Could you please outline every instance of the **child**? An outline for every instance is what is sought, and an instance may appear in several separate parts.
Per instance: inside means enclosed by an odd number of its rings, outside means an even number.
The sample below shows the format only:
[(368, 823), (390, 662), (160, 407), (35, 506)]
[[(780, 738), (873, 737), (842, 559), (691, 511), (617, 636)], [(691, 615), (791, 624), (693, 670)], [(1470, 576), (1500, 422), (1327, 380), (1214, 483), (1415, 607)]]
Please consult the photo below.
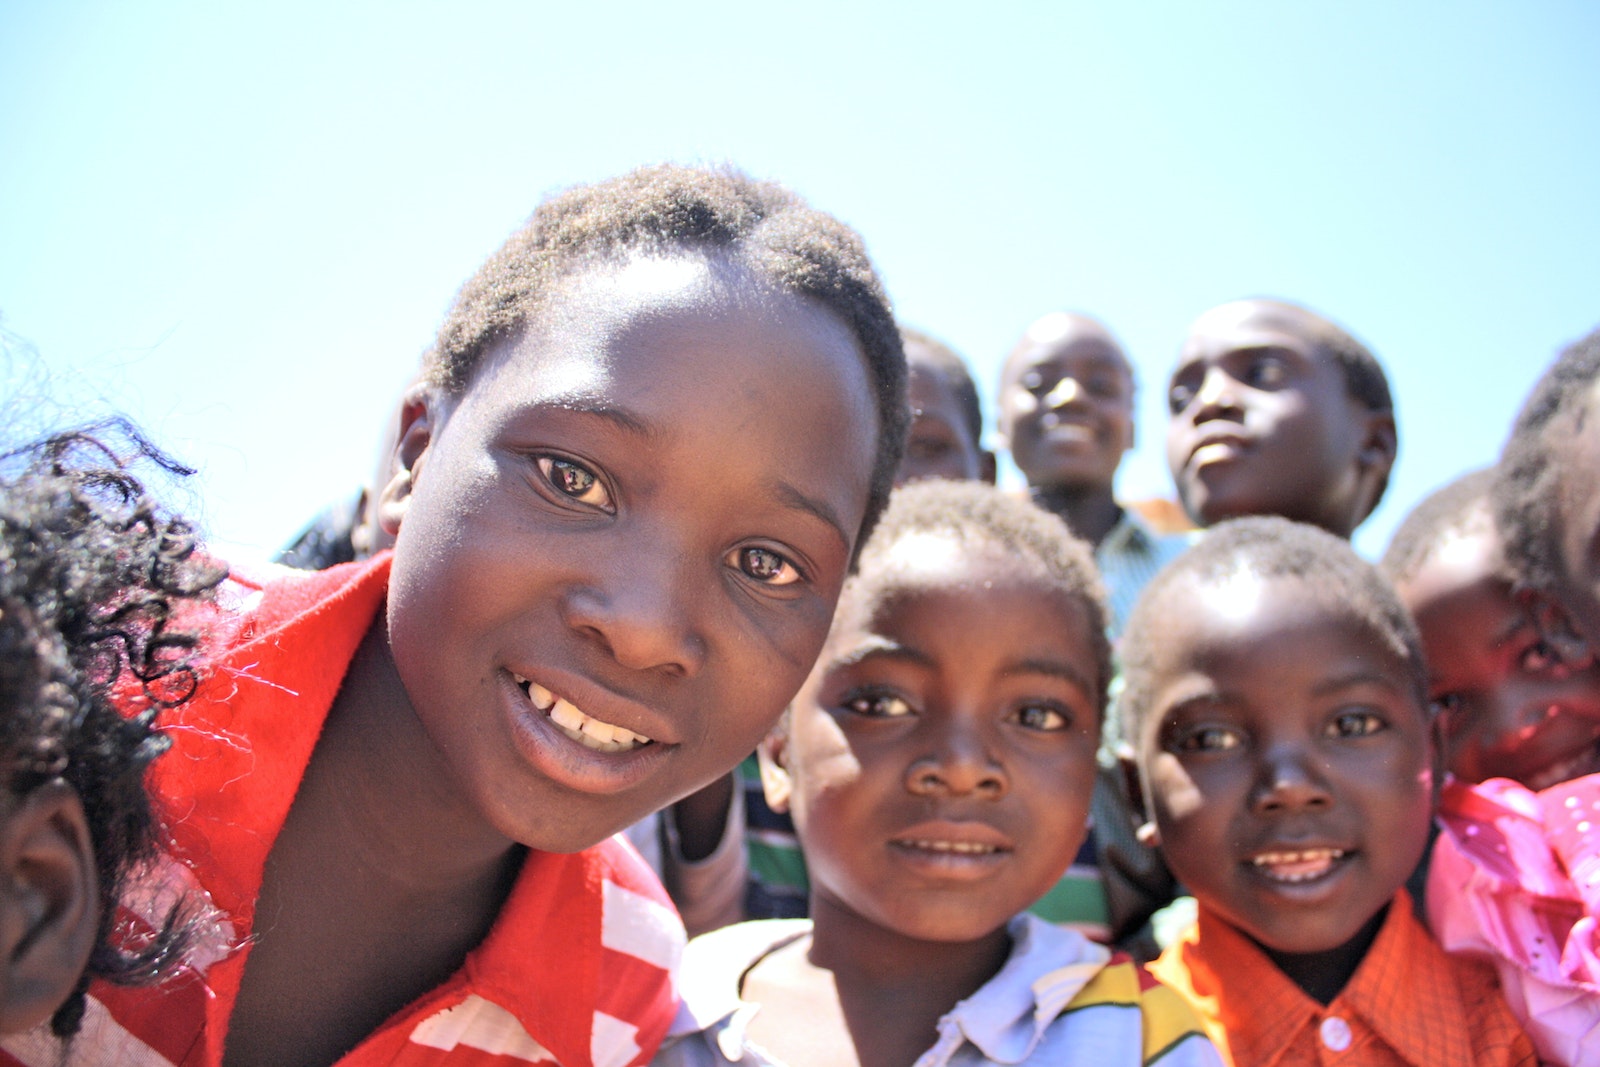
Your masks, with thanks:
[[(1417, 623), (1429, 671), (1429, 698), (1437, 712), (1445, 766), (1460, 783), (1478, 783), (1490, 778), (1509, 778), (1534, 791), (1600, 770), (1600, 666), (1575, 669), (1559, 661), (1542, 638), (1529, 613), (1513, 594), (1514, 576), (1507, 567), (1487, 498), (1494, 471), (1485, 469), (1464, 476), (1421, 502), (1400, 526), (1380, 565)], [(1446, 811), (1453, 792), (1446, 788)]]
[[(611, 834), (729, 770), (765, 733), (815, 660), (857, 545), (887, 498), (907, 423), (903, 357), (891, 311), (856, 235), (783, 189), (730, 172), (656, 166), (548, 200), (460, 292), (401, 414), (394, 475), (380, 496), (379, 518), (397, 544), (364, 564), (280, 577), (248, 594), (220, 685), (205, 692), (156, 778), (179, 853), (232, 925), (232, 953), (197, 965), (199, 983), (112, 1009), (125, 1041), (141, 1041), (149, 1064), (526, 1063), (621, 1065), (647, 1061), (677, 1008), (670, 975), (683, 936), (653, 875)], [(86, 1063), (121, 1055), (78, 1043), (70, 1053)]]
[(982, 447), (983, 420), (977, 389), (964, 360), (948, 346), (927, 334), (902, 326), (901, 335), (909, 371), (908, 388), (912, 421), (896, 485), (933, 476), (955, 480), (977, 480), (993, 484), (996, 476), (995, 455)]
[[(1072, 533), (1090, 543), (1108, 595), (1110, 635), (1116, 638), (1142, 586), (1187, 546), (1188, 537), (1157, 534), (1132, 509), (1121, 507), (1114, 495), (1114, 479), (1123, 456), (1133, 443), (1134, 373), (1120, 345), (1103, 324), (1084, 314), (1055, 312), (1036, 320), (1011, 352), (1003, 368), (999, 392), (999, 430), (1037, 505), (1059, 517)], [(1034, 911), (1054, 921), (1072, 924), (1100, 940), (1129, 944), (1146, 959), (1154, 952), (1131, 945), (1153, 913), (1170, 901), (1175, 887), (1158, 857), (1134, 842), (1125, 791), (1115, 775), (1107, 772), (1097, 790), (1089, 839), (1062, 882), (1034, 906)], [(1115, 749), (1115, 738), (1107, 738), (1106, 751)]]
[(661, 1064), (902, 1064), (1214, 1062), (1214, 1054), (1181, 1004), (1124, 959), (1074, 933), (1020, 912), (1060, 876), (1085, 834), (1109, 664), (1102, 597), (1087, 550), (1044, 513), (983, 485), (937, 481), (898, 490), (844, 595), (824, 652), (780, 727), (761, 750), (771, 804), (791, 809), (811, 868), (811, 919), (745, 923), (696, 940), (684, 962), (685, 1031), (663, 1051)]
[[(1441, 814), (1442, 831), (1429, 876), (1429, 919), (1447, 949), (1493, 960), (1512, 1006), (1547, 1063), (1588, 1064), (1600, 1059), (1600, 881), (1597, 872), (1600, 776), (1596, 774), (1596, 663), (1591, 650), (1600, 647), (1594, 568), (1596, 443), (1591, 412), (1600, 362), (1600, 331), (1568, 348), (1539, 381), (1517, 420), (1489, 490), (1518, 607), (1531, 612), (1545, 643), (1537, 652), (1552, 696), (1528, 696), (1523, 728), (1514, 734), (1498, 773), (1517, 772), (1518, 781), (1495, 780), (1446, 788)], [(1564, 696), (1555, 699), (1556, 679), (1564, 678)]]
[[(152, 983), (171, 968), (193, 929), (189, 910), (172, 904), (145, 914), (152, 923), (136, 939), (122, 936), (128, 916), (118, 914), (137, 868), (155, 856), (155, 829), (143, 781), (146, 770), (167, 744), (154, 719), (187, 699), (196, 682), (197, 636), (179, 623), (182, 613), (205, 603), (224, 572), (197, 556), (191, 528), (156, 505), (133, 471), (142, 459), (170, 473), (190, 473), (149, 448), (130, 427), (116, 422), (58, 435), (0, 458), (0, 738), (0, 994), (0, 1033), (13, 1034), (46, 1021), (55, 1035), (72, 1036), (83, 1018), (85, 977), (123, 984)], [(112, 698), (118, 688), (132, 694), (133, 714), (120, 714)]]
[(1243, 515), (1277, 515), (1315, 525), (1346, 539), (1381, 501), (1396, 454), (1397, 440), (1393, 405), (1384, 371), (1370, 352), (1343, 329), (1305, 308), (1278, 300), (1250, 299), (1222, 305), (1203, 314), (1191, 328), (1169, 386), (1168, 461), (1180, 499), (1194, 522), (1203, 527)]
[(1153, 822), (1143, 830), (1199, 904), (1199, 920), (1152, 967), (1158, 977), (1188, 994), (1226, 1058), (1235, 1064), (1349, 1062), (1367, 1064), (1533, 1064), (1533, 1049), (1502, 999), (1491, 967), (1446, 955), (1415, 918), (1403, 887), (1427, 841), (1434, 789), (1424, 667), (1413, 624), (1383, 579), (1332, 534), (1277, 518), (1250, 518), (1218, 526), (1146, 588), (1125, 635), (1123, 712)]
[[(967, 366), (957, 353), (930, 335), (902, 326), (900, 332), (908, 364), (911, 420), (906, 449), (896, 478), (896, 486), (927, 478), (982, 481), (992, 485), (995, 480), (995, 456), (981, 445), (983, 421), (979, 397)], [(754, 755), (740, 767), (742, 812), (734, 805), (734, 815), (746, 822), (747, 883), (741, 907), (745, 918), (802, 918), (806, 913), (808, 885), (805, 863), (787, 813), (771, 811), (764, 800)], [(698, 871), (705, 896), (716, 897), (719, 886), (716, 875)], [(699, 821), (718, 828), (728, 801)], [(683, 809), (705, 799), (697, 795), (679, 806), (678, 821), (686, 822)], [(708, 858), (696, 866), (704, 867), (719, 857), (703, 846)], [(703, 910), (714, 916), (725, 912), (714, 904)], [(685, 921), (692, 935), (697, 931), (686, 912)], [(720, 854), (729, 844), (724, 840), (716, 846)], [(701, 930), (715, 928), (709, 923), (701, 923)]]

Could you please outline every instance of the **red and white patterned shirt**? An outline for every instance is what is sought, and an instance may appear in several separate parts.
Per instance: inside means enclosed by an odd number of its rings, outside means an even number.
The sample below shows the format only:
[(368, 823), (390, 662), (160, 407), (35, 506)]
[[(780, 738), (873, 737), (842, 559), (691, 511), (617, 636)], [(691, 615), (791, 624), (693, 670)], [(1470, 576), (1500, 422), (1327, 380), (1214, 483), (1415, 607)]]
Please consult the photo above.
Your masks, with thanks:
[[(168, 823), (175, 853), (162, 874), (209, 898), (216, 915), (214, 934), (195, 946), (182, 972), (159, 987), (130, 989), (95, 983), (81, 1032), (65, 1049), (43, 1028), (5, 1040), (0, 1061), (44, 1066), (124, 1063), (133, 1067), (213, 1067), (220, 1064), (227, 1026), (240, 985), (265, 862), (288, 811), (349, 663), (384, 601), (390, 564), (385, 554), (370, 562), (314, 573), (284, 572), (265, 584), (237, 578), (229, 583), (239, 619), (202, 692), (182, 708), (168, 730), (174, 744), (152, 771), (152, 791)], [(673, 978), (684, 943), (682, 926), (659, 882), (629, 845), (614, 839), (574, 855), (530, 852), (489, 934), (451, 978), (397, 1013), (339, 1061), (341, 1067), (515, 1067), (560, 1063), (566, 1067), (630, 1067), (648, 1062), (677, 1009)]]

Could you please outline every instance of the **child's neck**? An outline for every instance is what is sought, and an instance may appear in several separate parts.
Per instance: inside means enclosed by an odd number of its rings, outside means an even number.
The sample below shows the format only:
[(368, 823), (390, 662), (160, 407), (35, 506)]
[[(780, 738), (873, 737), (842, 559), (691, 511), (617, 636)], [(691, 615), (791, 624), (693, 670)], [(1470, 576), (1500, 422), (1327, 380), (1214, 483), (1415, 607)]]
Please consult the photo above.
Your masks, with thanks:
[(392, 663), (381, 616), (353, 659), (286, 820), (269, 854), (257, 908), (254, 946), (246, 965), (228, 1036), (227, 1065), (329, 1063), (405, 1005), (449, 977), (486, 934), (514, 883), (523, 851), (489, 825), (453, 787), (454, 780), (411, 709)]
[(1097, 547), (1121, 519), (1122, 510), (1115, 500), (1110, 486), (1058, 486), (1030, 486), (1030, 495), (1035, 504), (1061, 518), (1073, 534)]
[(743, 991), (745, 998), (763, 1004), (751, 1028), (751, 1038), (793, 1067), (825, 1063), (847, 1063), (851, 1055), (863, 1067), (906, 1067), (936, 1042), (938, 1019), (992, 978), (1008, 956), (1012, 944), (1004, 927), (973, 942), (935, 942), (906, 937), (886, 929), (840, 905), (812, 895), (813, 932), (810, 941), (774, 953), (750, 970)]
[(1356, 935), (1344, 944), (1323, 952), (1301, 954), (1281, 953), (1264, 946), (1260, 946), (1276, 966), (1309, 996), (1325, 1006), (1339, 995), (1359, 968), (1388, 915), (1389, 905), (1379, 910)]

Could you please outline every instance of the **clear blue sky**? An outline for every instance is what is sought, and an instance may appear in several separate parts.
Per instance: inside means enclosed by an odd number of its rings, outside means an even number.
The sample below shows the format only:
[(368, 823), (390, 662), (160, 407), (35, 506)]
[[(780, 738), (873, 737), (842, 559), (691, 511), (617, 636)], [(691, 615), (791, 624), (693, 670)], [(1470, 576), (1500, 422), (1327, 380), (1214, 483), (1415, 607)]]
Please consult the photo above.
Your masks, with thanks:
[(80, 405), (125, 408), (204, 474), (192, 506), (218, 540), (270, 548), (367, 476), (381, 423), (457, 287), (547, 191), (657, 160), (730, 161), (789, 184), (862, 231), (904, 319), (946, 338), (971, 360), (990, 400), (1000, 358), (1035, 315), (1062, 307), (1098, 314), (1124, 339), (1142, 379), (1140, 445), (1121, 471), (1125, 496), (1166, 495), (1161, 392), (1188, 322), (1208, 306), (1246, 294), (1279, 294), (1323, 310), (1369, 342), (1389, 366), (1399, 402), (1402, 450), (1387, 501), (1356, 539), (1372, 555), (1416, 498), (1463, 470), (1493, 460), (1517, 404), (1557, 348), (1600, 322), (1600, 5), (1589, 3), (1063, 3), (968, 5), (889, 3), (282, 3), (255, 5), (0, 0), (0, 327), (36, 350), (1, 367), (10, 433)]

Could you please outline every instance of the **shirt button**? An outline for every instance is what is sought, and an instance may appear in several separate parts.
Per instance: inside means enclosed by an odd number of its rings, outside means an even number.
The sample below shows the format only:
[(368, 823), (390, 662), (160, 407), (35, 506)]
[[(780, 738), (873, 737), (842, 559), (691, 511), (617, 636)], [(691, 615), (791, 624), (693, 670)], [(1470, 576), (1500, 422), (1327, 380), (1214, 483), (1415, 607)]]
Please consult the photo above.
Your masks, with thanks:
[(1341, 1052), (1347, 1049), (1352, 1041), (1352, 1032), (1348, 1023), (1339, 1016), (1330, 1016), (1322, 1021), (1320, 1028), (1320, 1037), (1325, 1046), (1332, 1051)]

